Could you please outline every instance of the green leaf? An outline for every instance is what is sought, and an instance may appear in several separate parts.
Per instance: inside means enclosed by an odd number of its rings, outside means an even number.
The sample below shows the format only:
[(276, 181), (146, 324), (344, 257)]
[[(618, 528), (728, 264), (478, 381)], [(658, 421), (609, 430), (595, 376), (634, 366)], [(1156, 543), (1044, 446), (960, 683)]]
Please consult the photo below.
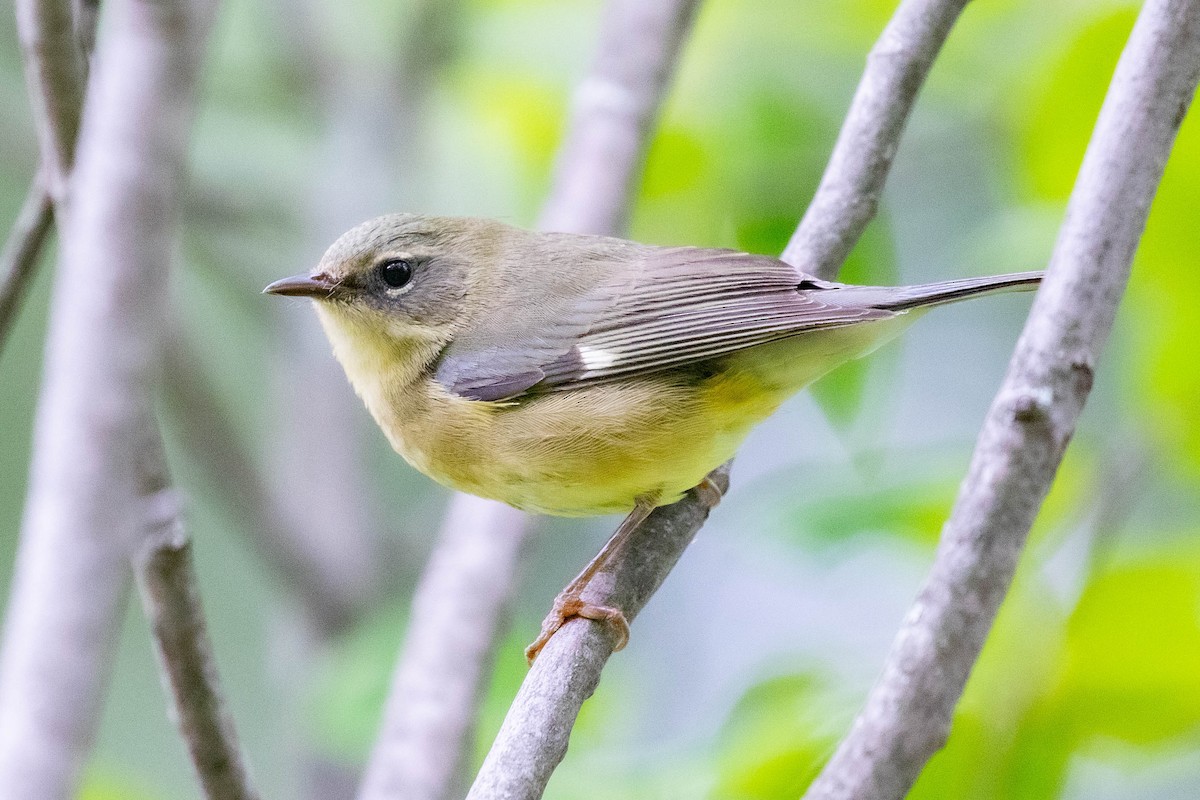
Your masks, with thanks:
[(931, 544), (935, 543), (951, 507), (957, 486), (956, 482), (947, 480), (871, 489), (859, 489), (852, 493), (821, 497), (790, 509), (787, 529), (797, 532), (813, 545), (832, 544), (866, 534), (896, 536)]

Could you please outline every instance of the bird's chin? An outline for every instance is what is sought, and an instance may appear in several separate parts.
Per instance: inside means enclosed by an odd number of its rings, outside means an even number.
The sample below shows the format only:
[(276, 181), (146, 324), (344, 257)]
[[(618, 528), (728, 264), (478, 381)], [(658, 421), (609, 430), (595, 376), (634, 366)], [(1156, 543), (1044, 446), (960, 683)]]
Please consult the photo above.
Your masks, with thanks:
[(313, 304), (318, 318), (337, 360), (341, 363), (352, 383), (358, 384), (374, 370), (378, 370), (381, 356), (388, 348), (386, 337), (361, 310), (348, 303), (332, 300), (321, 300)]
[(375, 338), (375, 328), (361, 310), (339, 298), (329, 297), (314, 297), (314, 308), (318, 318), (329, 340), (336, 345), (339, 340), (344, 339), (351, 341), (364, 338), (371, 339)]

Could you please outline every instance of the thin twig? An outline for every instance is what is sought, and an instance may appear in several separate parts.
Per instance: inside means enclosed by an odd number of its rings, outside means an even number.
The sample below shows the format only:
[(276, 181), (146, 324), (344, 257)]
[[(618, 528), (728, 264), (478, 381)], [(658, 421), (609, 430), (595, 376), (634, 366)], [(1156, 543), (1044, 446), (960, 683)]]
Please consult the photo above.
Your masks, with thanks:
[(50, 197), (39, 177), (32, 182), (24, 202), (0, 256), (0, 317), (0, 354), (2, 354), (9, 333), (35, 273), (41, 251), (53, 224), (53, 207)]
[[(887, 29), (888, 45), (870, 58), (847, 117), (846, 126), (812, 204), (816, 207), (830, 204), (826, 196), (843, 197), (857, 189), (879, 193), (923, 77), (948, 34), (949, 26), (967, 0), (933, 3), (928, 0), (904, 0)], [(521, 689), (471, 792), (476, 798), (537, 798), (565, 750), (566, 738), (584, 700), (589, 696), (612, 649), (600, 627), (574, 620), (557, 633), (541, 653)], [(639, 534), (623, 554), (616, 571), (645, 570), (641, 574), (655, 577), (638, 591), (653, 593), (709, 515), (700, 498), (689, 496), (673, 505), (656, 509), (644, 526), (658, 532), (653, 536)], [(856, 241), (869, 221), (869, 215), (820, 215), (809, 223), (809, 236), (830, 241)], [(846, 253), (828, 246), (820, 251), (823, 262), (806, 264), (806, 270), (823, 276), (835, 275)], [(873, 157), (865, 170), (853, 161), (853, 141), (875, 142), (862, 156), (883, 152), (887, 157)], [(591, 601), (622, 608), (631, 621), (633, 610), (618, 597), (604, 594)], [(723, 488), (728, 482), (729, 463), (713, 474)], [(879, 98), (887, 97), (886, 115), (880, 105)]]
[(1001, 387), (989, 411), (953, 512), (946, 524), (933, 568), (898, 634), (881, 676), (846, 739), (805, 796), (814, 800), (886, 799), (903, 797), (948, 735), (952, 714), (1013, 575), (1028, 532), (1054, 476), (1091, 387), (1095, 365), (1109, 333), (1141, 233), (1175, 137), (1200, 78), (1200, 2), (1196, 0), (1150, 0), (1143, 7), (1119, 63), (1078, 176), (1047, 274)]
[(81, 118), (85, 85), (85, 59), (76, 28), (75, 16), (68, 0), (16, 0), (16, 13), (18, 31), (25, 63), (25, 74), (32, 105), (40, 150), (44, 187), (57, 204), (65, 198), (68, 177), (72, 167)]
[(1077, 590), (1081, 594), (1093, 578), (1101, 574), (1108, 565), (1120, 538), (1128, 529), (1128, 522), (1144, 500), (1152, 480), (1155, 465), (1147, 444), (1135, 430), (1123, 430), (1115, 433), (1101, 460), (1102, 465), (1094, 487), (1089, 493), (1095, 501), (1081, 525), (1080, 533), (1086, 544), (1086, 555)]
[[(437, 618), (428, 621), (416, 614), (394, 677), (383, 728), (368, 765), (360, 800), (385, 800), (398, 797), (437, 800), (450, 796), (473, 731), (478, 699), (517, 575), (518, 559), (529, 533), (530, 522), (527, 516), (499, 503), (465, 495), (454, 496), (440, 540), (416, 593), (422, 608), (439, 608)], [(614, 0), (606, 13), (595, 62), (578, 90), (557, 165), (553, 187), (538, 223), (541, 229), (613, 235), (623, 230), (633, 186), (642, 166), (651, 133), (697, 6), (696, 0)], [(490, 561), (476, 562), (478, 552), (494, 552)], [(468, 661), (461, 642), (471, 642)], [(429, 674), (433, 665), (443, 665), (439, 673)], [(408, 747), (408, 757), (397, 758)], [(458, 658), (453, 669), (444, 668)]]
[(163, 522), (163, 531), (147, 540), (146, 549), (137, 559), (136, 572), (144, 610), (151, 625), (160, 666), (172, 697), (174, 716), (205, 794), (209, 800), (234, 800), (259, 797), (246, 775), (231, 718), (225, 708), (205, 624), (192, 562), (191, 545), (179, 519), (173, 518)]
[(233, 723), (224, 702), (199, 595), (190, 541), (183, 525), (180, 498), (169, 486), (161, 438), (152, 416), (146, 414), (145, 446), (141, 454), (143, 495), (141, 504), (144, 515), (142, 541), (132, 560), (145, 614), (150, 624), (164, 683), (171, 697), (173, 715), (207, 800), (256, 800), (258, 794), (251, 786), (241, 756)]
[(82, 127), (69, 204), (58, 211), (62, 235), (22, 536), (0, 658), (0, 797), (74, 797), (80, 772), (95, 735), (129, 583), (128, 548), (139, 525), (137, 460), (141, 410), (150, 392), (158, 355), (155, 334), (164, 328), (168, 264), (174, 247), (174, 212), (182, 172), (201, 47), (211, 6), (206, 2), (182, 3), (112, 0), (92, 83), (92, 97)]

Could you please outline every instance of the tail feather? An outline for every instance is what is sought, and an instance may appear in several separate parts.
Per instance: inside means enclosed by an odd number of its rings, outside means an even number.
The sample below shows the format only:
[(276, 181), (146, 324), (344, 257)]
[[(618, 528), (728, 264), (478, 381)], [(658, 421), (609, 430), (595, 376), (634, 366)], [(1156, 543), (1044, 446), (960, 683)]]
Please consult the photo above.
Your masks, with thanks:
[(838, 305), (851, 305), (893, 311), (902, 311), (954, 302), (978, 295), (1005, 292), (1034, 290), (1045, 275), (1041, 270), (1001, 275), (950, 280), (918, 285), (897, 287), (853, 286), (839, 287), (820, 299), (827, 302), (831, 300)]

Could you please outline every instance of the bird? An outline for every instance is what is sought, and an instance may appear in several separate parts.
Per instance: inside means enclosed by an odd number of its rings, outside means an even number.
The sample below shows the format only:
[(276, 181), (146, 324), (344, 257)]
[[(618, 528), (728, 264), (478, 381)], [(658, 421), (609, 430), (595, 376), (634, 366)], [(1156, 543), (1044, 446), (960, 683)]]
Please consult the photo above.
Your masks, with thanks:
[(559, 595), (527, 655), (531, 661), (565, 620), (576, 615), (608, 624), (620, 649), (629, 637), (622, 610), (583, 601), (583, 587), (619, 554), (649, 512), (694, 491), (711, 506), (721, 495), (706, 475), (731, 457), (748, 433), (788, 398), (841, 363), (867, 355), (933, 307), (991, 293), (1035, 289), (1044, 273), (1033, 271), (895, 287), (851, 285), (820, 279), (772, 256), (705, 247), (649, 245), (612, 237), (528, 230), (490, 219), (394, 213), (363, 222), (336, 239), (311, 272), (271, 282), (263, 292), (311, 299), (336, 359), (393, 448), (413, 467), (445, 486), (532, 512), (563, 516), (628, 514), (604, 549)]

